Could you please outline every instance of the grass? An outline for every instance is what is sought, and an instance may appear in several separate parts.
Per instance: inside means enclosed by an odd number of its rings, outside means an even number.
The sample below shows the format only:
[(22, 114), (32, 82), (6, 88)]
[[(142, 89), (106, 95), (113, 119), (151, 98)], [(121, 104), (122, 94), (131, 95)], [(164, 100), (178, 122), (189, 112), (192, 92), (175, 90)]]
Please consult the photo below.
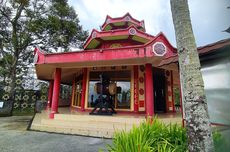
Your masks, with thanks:
[(34, 115), (34, 108), (28, 108), (22, 109), (16, 108), (18, 109), (13, 109), (13, 116), (30, 116)]

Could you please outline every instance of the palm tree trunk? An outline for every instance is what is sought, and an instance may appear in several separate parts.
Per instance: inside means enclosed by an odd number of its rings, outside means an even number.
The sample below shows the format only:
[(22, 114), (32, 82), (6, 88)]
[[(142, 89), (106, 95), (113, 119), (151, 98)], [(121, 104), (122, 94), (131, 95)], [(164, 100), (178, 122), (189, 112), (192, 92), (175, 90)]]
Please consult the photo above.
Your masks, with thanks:
[(171, 8), (176, 37), (178, 53), (180, 69), (180, 78), (182, 89), (183, 99), (183, 104), (185, 115), (186, 126), (189, 143), (189, 151), (192, 152), (203, 151), (207, 152), (214, 151), (214, 148), (210, 123), (209, 118), (207, 106), (207, 102), (204, 90), (204, 85), (200, 69), (201, 67), (194, 36), (193, 33), (192, 28), (187, 0), (171, 0)]

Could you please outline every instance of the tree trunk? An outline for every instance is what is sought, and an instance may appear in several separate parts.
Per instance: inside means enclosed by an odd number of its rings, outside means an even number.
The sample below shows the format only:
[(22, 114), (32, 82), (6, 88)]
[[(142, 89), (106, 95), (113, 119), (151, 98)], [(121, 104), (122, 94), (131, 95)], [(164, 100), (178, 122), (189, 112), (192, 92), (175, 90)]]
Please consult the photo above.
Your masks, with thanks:
[(180, 69), (180, 79), (182, 88), (182, 92), (183, 96), (182, 98), (185, 115), (186, 126), (188, 138), (189, 146), (188, 148), (190, 152), (197, 152), (203, 151), (207, 152), (214, 151), (214, 148), (210, 123), (209, 118), (206, 98), (204, 90), (204, 85), (200, 69), (201, 67), (194, 36), (193, 33), (192, 28), (187, 0), (171, 0), (171, 8), (176, 38), (178, 53)]

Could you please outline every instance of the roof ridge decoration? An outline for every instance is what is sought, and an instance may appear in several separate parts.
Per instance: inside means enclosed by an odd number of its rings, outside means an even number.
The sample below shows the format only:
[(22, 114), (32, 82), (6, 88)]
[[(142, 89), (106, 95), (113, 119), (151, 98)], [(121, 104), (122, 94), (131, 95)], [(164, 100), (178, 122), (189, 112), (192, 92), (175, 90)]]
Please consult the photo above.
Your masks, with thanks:
[[(87, 38), (83, 47), (84, 49), (88, 49), (87, 48), (90, 44), (90, 42), (95, 41), (92, 43), (98, 43), (99, 45), (99, 40), (97, 39), (100, 39), (104, 37), (105, 36), (110, 36), (110, 37), (114, 36), (118, 36), (123, 34), (124, 36), (124, 34), (128, 36), (130, 35), (131, 36), (137, 36), (141, 37), (147, 41), (148, 43), (151, 39), (155, 38), (155, 37), (137, 28), (136, 26), (132, 25), (127, 28), (123, 29), (119, 29), (107, 31), (99, 31), (95, 29), (92, 30), (91, 33), (88, 38)], [(92, 49), (91, 47), (90, 49)]]
[(131, 14), (127, 12), (124, 16), (120, 17), (114, 17), (114, 18), (108, 15), (107, 15), (105, 20), (103, 24), (100, 27), (100, 28), (102, 31), (106, 30), (106, 27), (110, 24), (122, 22), (130, 22), (135, 25), (137, 26), (145, 32), (146, 31), (145, 29), (145, 25), (144, 20), (142, 20), (140, 21), (134, 18), (130, 15)]

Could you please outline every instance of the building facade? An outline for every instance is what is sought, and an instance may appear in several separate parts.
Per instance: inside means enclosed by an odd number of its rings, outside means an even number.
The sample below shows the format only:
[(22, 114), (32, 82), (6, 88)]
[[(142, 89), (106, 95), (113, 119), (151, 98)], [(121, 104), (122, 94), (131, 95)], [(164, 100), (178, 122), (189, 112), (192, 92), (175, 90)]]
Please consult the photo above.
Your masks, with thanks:
[(146, 113), (147, 116), (151, 116), (155, 113), (160, 113), (175, 112), (173, 86), (179, 85), (178, 67), (174, 65), (161, 68), (160, 66), (163, 59), (176, 55), (176, 49), (169, 42), (162, 32), (155, 36), (145, 33), (145, 28), (144, 21), (139, 21), (135, 19), (128, 13), (122, 17), (114, 18), (107, 16), (105, 21), (101, 27), (101, 32), (93, 29), (90, 35), (84, 45), (84, 49), (76, 52), (52, 53), (48, 53), (44, 52), (38, 48), (35, 49), (35, 66), (38, 79), (49, 81), (48, 108), (51, 108), (50, 118), (53, 118), (58, 111), (60, 84), (67, 84), (72, 86), (72, 95), (70, 103), (71, 107), (81, 111), (92, 110), (97, 104), (100, 93), (95, 88), (100, 81), (100, 77), (102, 74), (108, 79), (109, 83), (116, 86), (115, 92), (110, 99), (112, 105), (117, 113)]

